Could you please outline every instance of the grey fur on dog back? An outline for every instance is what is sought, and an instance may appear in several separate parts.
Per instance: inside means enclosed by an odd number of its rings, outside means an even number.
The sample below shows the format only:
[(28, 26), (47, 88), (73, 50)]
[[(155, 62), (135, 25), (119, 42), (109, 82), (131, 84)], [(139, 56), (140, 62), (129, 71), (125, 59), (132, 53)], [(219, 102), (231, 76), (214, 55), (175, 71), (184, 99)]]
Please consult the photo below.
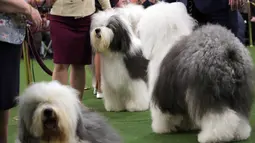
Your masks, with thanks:
[(97, 113), (92, 111), (86, 110), (83, 107), (82, 109), (82, 114), (80, 118), (79, 119), (77, 126), (77, 134), (79, 138), (83, 140), (87, 140), (91, 143), (121, 143), (122, 141), (118, 134), (115, 131), (112, 127), (107, 124), (106, 119), (105, 119)]
[[(253, 65), (251, 57), (248, 50), (245, 47), (230, 31), (218, 25), (206, 25), (197, 29), (189, 36), (183, 38), (173, 46), (162, 62), (158, 79), (154, 88), (153, 97), (153, 102), (158, 105), (162, 112), (167, 112), (173, 115), (184, 114), (190, 112), (191, 118), (195, 119), (199, 118), (209, 111), (220, 113), (225, 107), (227, 107), (237, 112), (245, 117), (248, 117), (251, 109), (253, 98), (252, 92), (253, 88)], [(187, 111), (187, 106), (192, 107), (191, 111)]]

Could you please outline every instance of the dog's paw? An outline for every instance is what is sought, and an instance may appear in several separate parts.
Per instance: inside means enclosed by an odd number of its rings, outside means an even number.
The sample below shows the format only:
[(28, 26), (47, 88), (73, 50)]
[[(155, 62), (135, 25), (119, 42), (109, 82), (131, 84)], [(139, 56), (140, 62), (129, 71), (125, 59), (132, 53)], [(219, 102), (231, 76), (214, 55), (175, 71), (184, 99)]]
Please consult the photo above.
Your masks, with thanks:
[(223, 138), (222, 140), (218, 139), (219, 138), (210, 132), (201, 131), (198, 135), (198, 142), (201, 143), (212, 143), (225, 142), (225, 141)]
[(205, 132), (200, 132), (198, 135), (198, 142), (201, 143), (212, 143), (212, 141), (209, 134)]
[(154, 122), (152, 125), (152, 129), (154, 133), (160, 134), (173, 133), (177, 132), (177, 128), (173, 126), (171, 127), (164, 126), (158, 125), (157, 126)]
[(130, 101), (126, 103), (126, 107), (127, 111), (132, 112), (136, 112), (145, 111), (149, 109), (149, 105), (141, 104), (143, 103), (140, 104), (133, 101)]
[(125, 108), (123, 107), (119, 107), (105, 104), (105, 110), (109, 112), (120, 112), (125, 110)]

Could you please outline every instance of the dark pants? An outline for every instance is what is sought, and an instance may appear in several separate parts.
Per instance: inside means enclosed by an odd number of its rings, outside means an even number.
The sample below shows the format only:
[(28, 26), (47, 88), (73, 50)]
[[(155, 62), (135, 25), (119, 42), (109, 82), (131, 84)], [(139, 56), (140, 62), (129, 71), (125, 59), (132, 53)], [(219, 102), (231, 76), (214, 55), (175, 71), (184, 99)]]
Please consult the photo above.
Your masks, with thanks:
[(230, 8), (226, 6), (227, 7), (222, 7), (221, 9), (208, 11), (205, 10), (203, 10), (207, 12), (202, 13), (196, 6), (194, 2), (194, 0), (187, 0), (189, 1), (187, 6), (188, 8), (188, 12), (191, 8), (192, 9), (190, 13), (191, 13), (192, 17), (197, 20), (200, 25), (203, 25), (208, 23), (217, 24), (218, 24), (225, 27), (233, 32), (237, 38), (238, 37), (241, 42), (244, 43), (245, 43), (245, 36), (244, 38), (245, 27), (243, 19), (241, 15), (238, 11), (234, 11), (230, 10)]
[(20, 76), (20, 67), (21, 49), (21, 45), (16, 45), (3, 42), (0, 42), (0, 60), (2, 63), (0, 71), (0, 110), (7, 110), (15, 106), (16, 104), (16, 98), (19, 94)]

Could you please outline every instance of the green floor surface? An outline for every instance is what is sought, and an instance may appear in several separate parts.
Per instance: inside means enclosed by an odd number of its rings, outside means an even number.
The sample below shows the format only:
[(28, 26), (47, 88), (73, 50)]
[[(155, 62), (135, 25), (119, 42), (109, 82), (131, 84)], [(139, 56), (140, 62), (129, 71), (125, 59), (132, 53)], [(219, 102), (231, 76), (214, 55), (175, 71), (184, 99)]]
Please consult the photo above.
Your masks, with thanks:
[[(84, 94), (83, 100), (86, 105), (96, 110), (107, 118), (109, 119), (109, 123), (113, 125), (124, 139), (125, 143), (196, 143), (197, 141), (196, 134), (194, 133), (171, 134), (165, 135), (157, 135), (151, 132), (151, 123), (150, 116), (149, 112), (132, 113), (128, 112), (121, 112), (117, 113), (105, 112), (102, 101), (101, 99), (96, 99), (94, 95), (92, 94), (92, 90), (87, 90)], [(10, 143), (14, 143), (17, 133), (17, 121), (13, 119), (17, 114), (17, 109), (15, 108), (11, 110), (11, 117), (9, 123), (9, 134), (8, 138)], [(52, 80), (50, 76), (43, 72), (36, 62), (34, 62), (35, 75), (36, 81), (47, 81)], [(250, 139), (241, 143), (255, 143), (255, 105), (251, 115), (251, 122), (253, 130)], [(26, 82), (25, 71), (24, 63), (22, 61), (21, 66), (21, 91), (23, 91), (26, 86)], [(91, 77), (88, 71), (87, 76), (88, 85), (90, 85)], [(51, 60), (45, 62), (52, 69), (53, 65)], [(252, 48), (251, 51), (255, 62), (255, 48)]]

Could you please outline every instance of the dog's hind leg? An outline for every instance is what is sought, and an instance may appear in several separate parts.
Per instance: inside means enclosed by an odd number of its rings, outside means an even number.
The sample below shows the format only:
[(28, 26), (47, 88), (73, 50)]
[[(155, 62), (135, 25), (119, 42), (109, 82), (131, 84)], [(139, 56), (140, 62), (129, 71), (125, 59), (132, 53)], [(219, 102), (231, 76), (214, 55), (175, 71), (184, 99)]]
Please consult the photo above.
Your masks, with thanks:
[(150, 108), (152, 120), (152, 128), (153, 132), (160, 134), (175, 132), (179, 131), (178, 130), (176, 127), (180, 126), (181, 122), (182, 122), (183, 118), (182, 116), (174, 116), (166, 113), (162, 113), (160, 109), (156, 106), (158, 105), (150, 105)]
[(102, 86), (102, 90), (104, 95), (103, 100), (104, 100), (104, 104), (106, 111), (112, 111), (117, 112), (126, 110), (125, 109), (125, 104), (124, 106), (123, 101), (120, 94), (119, 96), (117, 93), (117, 92), (110, 87), (104, 84)]
[(241, 120), (237, 128), (235, 139), (235, 140), (239, 141), (248, 139), (250, 135), (251, 131), (251, 127), (248, 120), (249, 119), (241, 118)]
[(237, 138), (238, 136), (239, 140), (248, 138), (250, 133), (250, 128), (247, 122), (243, 122), (243, 120), (236, 112), (232, 110), (227, 108), (228, 109), (224, 109), (222, 113), (209, 112), (204, 115), (201, 120), (200, 127), (201, 125), (201, 131), (198, 136), (198, 141), (201, 143), (225, 142), (228, 142), (236, 140), (236, 136)]
[(131, 88), (129, 90), (129, 98), (126, 98), (125, 102), (126, 106), (126, 109), (131, 112), (138, 111), (143, 111), (148, 110), (149, 106), (149, 97), (147, 88), (146, 83), (141, 80), (137, 81), (133, 81), (132, 85), (131, 83)]

